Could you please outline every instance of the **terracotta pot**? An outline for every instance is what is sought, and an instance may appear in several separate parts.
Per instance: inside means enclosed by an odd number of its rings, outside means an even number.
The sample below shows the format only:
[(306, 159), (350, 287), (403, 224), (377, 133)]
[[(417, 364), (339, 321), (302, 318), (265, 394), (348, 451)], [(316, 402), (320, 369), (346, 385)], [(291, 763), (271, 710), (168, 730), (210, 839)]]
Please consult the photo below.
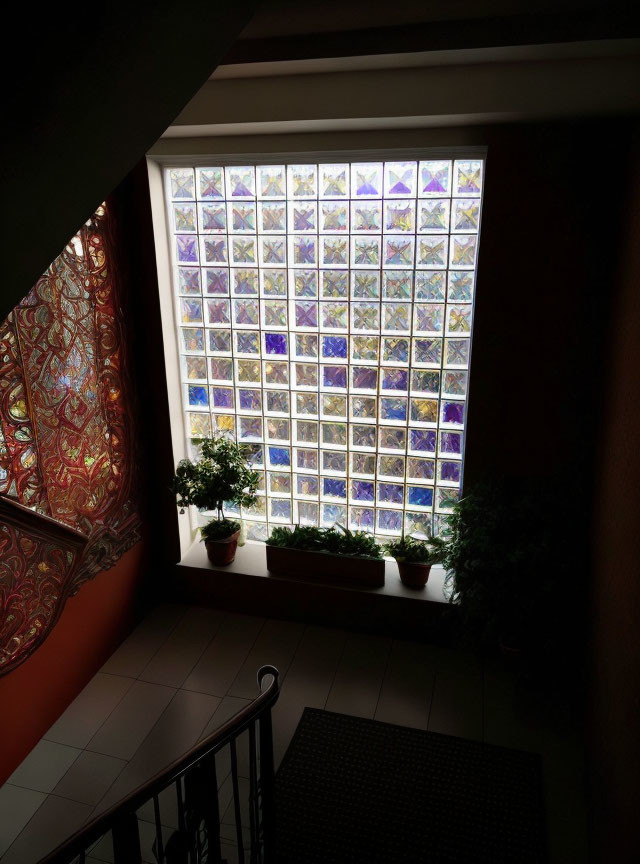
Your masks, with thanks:
[(423, 589), (427, 583), (431, 568), (431, 564), (400, 562), (398, 560), (397, 564), (401, 581), (405, 586), (416, 589)]
[(236, 553), (240, 531), (240, 529), (233, 534), (226, 538), (218, 540), (205, 540), (205, 544), (209, 561), (216, 566), (225, 566), (233, 562)]

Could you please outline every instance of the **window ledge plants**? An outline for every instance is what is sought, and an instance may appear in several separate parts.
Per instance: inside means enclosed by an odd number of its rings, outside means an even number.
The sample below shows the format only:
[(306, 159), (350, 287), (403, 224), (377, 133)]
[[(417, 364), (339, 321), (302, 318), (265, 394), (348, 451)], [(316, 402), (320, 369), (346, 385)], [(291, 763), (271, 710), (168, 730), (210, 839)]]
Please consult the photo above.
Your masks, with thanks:
[(442, 560), (442, 541), (438, 538), (432, 538), (427, 541), (422, 541), (412, 537), (404, 535), (398, 539), (385, 544), (384, 551), (396, 560), (401, 581), (407, 587), (421, 589), (426, 586), (432, 565), (438, 563)]

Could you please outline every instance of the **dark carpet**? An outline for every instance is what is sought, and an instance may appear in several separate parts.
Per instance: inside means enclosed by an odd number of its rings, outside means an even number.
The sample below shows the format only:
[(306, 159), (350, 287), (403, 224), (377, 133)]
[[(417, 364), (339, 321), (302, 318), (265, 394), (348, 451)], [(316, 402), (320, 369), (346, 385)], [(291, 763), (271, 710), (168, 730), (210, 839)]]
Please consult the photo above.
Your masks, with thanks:
[(368, 864), (472, 864), (535, 864), (546, 861), (540, 755), (315, 709), (306, 708), (277, 774), (278, 861), (282, 864), (337, 864), (341, 861)]

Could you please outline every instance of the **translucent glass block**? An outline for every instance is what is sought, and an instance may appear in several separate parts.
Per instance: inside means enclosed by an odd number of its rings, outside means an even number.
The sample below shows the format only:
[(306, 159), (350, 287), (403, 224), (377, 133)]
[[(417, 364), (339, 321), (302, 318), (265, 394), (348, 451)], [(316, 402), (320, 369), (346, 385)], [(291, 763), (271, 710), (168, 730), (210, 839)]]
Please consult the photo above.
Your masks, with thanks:
[(325, 164), (319, 166), (319, 196), (322, 198), (341, 198), (346, 197), (349, 193), (349, 165), (345, 164)]
[(242, 202), (234, 202), (229, 205), (229, 230), (234, 233), (255, 233), (256, 229), (256, 207), (254, 203)]
[(442, 339), (434, 338), (413, 338), (413, 362), (419, 364), (440, 366), (442, 357)]
[(434, 453), (436, 448), (436, 432), (432, 429), (415, 428), (409, 430), (409, 449), (414, 452)]
[(327, 394), (322, 394), (322, 412), (323, 416), (332, 417), (346, 418), (347, 410), (347, 397)]
[(231, 388), (217, 387), (211, 387), (211, 393), (212, 409), (234, 410), (234, 393)]
[(460, 306), (448, 307), (447, 322), (447, 328), (448, 332), (465, 333), (470, 333), (471, 327), (472, 308), (470, 305)]
[(379, 232), (382, 230), (382, 207), (381, 202), (352, 202), (351, 207), (351, 232), (357, 234)]
[(326, 201), (319, 204), (319, 228), (322, 233), (344, 232), (348, 231), (349, 220), (348, 217), (349, 211), (347, 202)]
[(296, 449), (296, 464), (298, 469), (309, 471), (318, 471), (318, 451), (311, 449)]
[(302, 496), (307, 496), (317, 498), (319, 491), (319, 482), (317, 477), (312, 475), (296, 475), (296, 494)]
[(386, 534), (401, 535), (403, 516), (402, 510), (395, 510), (379, 509), (377, 512), (377, 520), (378, 530)]
[(351, 304), (352, 322), (353, 329), (375, 331), (379, 329), (380, 323), (380, 313), (379, 304), (355, 302)]
[(443, 394), (463, 397), (467, 394), (468, 374), (466, 371), (447, 371), (444, 373), (443, 388)]
[(289, 237), (290, 247), (289, 253), (291, 263), (295, 266), (303, 266), (316, 265), (318, 260), (317, 238), (314, 236), (301, 235)]
[(351, 271), (351, 296), (355, 299), (377, 299), (380, 295), (380, 277), (378, 272), (368, 271)]
[(414, 507), (432, 508), (434, 491), (432, 487), (428, 486), (415, 486), (407, 485), (407, 502), (409, 506)]
[(284, 166), (266, 166), (265, 165), (257, 167), (257, 182), (258, 196), (262, 198), (273, 198), (284, 197), (286, 194), (286, 171)]
[(206, 359), (201, 357), (196, 357), (188, 356), (183, 358), (184, 367), (184, 375), (187, 379), (192, 380), (202, 379), (206, 381), (207, 377), (207, 372)]
[(210, 375), (212, 381), (231, 381), (233, 377), (233, 361), (228, 358), (210, 358)]
[(209, 268), (204, 270), (205, 282), (205, 292), (210, 295), (229, 295), (229, 271), (225, 268)]
[(284, 362), (271, 361), (264, 362), (265, 384), (282, 385), (289, 385), (289, 380), (288, 363)]
[(201, 168), (197, 170), (198, 176), (198, 197), (202, 199), (220, 199), (224, 198), (224, 172), (220, 166), (215, 168)]
[(463, 432), (441, 431), (440, 436), (439, 453), (451, 456), (462, 456), (463, 440)]
[(290, 522), (291, 520), (292, 507), (290, 499), (270, 499), (269, 506), (270, 519), (279, 521)]
[(287, 224), (287, 207), (285, 202), (271, 203), (258, 203), (258, 222), (259, 230), (264, 233), (285, 233)]
[(300, 198), (312, 198), (317, 197), (317, 169), (316, 165), (290, 165), (288, 168), (288, 193), (289, 197)]
[(214, 300), (207, 300), (207, 321), (210, 326), (228, 326), (230, 323), (230, 302), (226, 299), (218, 299)]
[(431, 370), (423, 370), (417, 369), (412, 371), (411, 376), (411, 390), (419, 392), (438, 394), (440, 389), (440, 372)]
[(176, 236), (176, 253), (177, 261), (181, 263), (198, 263), (199, 258), (198, 253), (198, 245), (197, 236), (184, 234)]
[(211, 428), (210, 415), (203, 413), (186, 413), (187, 427), (187, 433), (190, 438), (205, 438), (211, 436)]
[(390, 331), (409, 331), (410, 327), (411, 312), (411, 305), (407, 303), (384, 302), (382, 306), (383, 321), (382, 322), (382, 329)]
[(238, 424), (239, 436), (241, 440), (261, 440), (263, 436), (262, 418), (258, 417), (246, 417), (240, 416), (238, 419)]
[(375, 336), (351, 336), (351, 349), (352, 359), (357, 360), (361, 360), (373, 362), (377, 362), (379, 353), (379, 337)]
[(189, 385), (187, 389), (187, 399), (189, 407), (201, 407), (208, 408), (209, 404), (208, 395), (206, 386), (194, 385)]
[(375, 500), (375, 483), (363, 480), (351, 480), (350, 498), (355, 501), (372, 502)]
[(346, 480), (333, 477), (322, 477), (322, 491), (323, 497), (329, 497), (342, 499), (346, 499)]
[(254, 269), (236, 269), (232, 271), (233, 279), (233, 295), (240, 295), (257, 296), (259, 285), (258, 271)]
[(284, 447), (276, 447), (270, 446), (267, 448), (269, 461), (269, 465), (276, 467), (289, 466), (291, 465), (291, 453), (290, 448)]
[(385, 270), (382, 274), (383, 297), (386, 299), (411, 300), (412, 296), (412, 289), (413, 275), (412, 271)]
[(169, 171), (171, 193), (171, 197), (175, 199), (191, 199), (195, 198), (194, 173), (192, 168), (176, 168)]
[(407, 457), (407, 478), (412, 479), (419, 479), (433, 481), (435, 474), (435, 464), (434, 460), (420, 457)]
[(407, 511), (405, 514), (405, 535), (416, 537), (418, 539), (429, 539), (432, 535), (432, 517), (430, 513)]
[(298, 270), (291, 274), (293, 285), (293, 293), (295, 297), (307, 297), (313, 298), (317, 297), (318, 291), (318, 282), (317, 271), (313, 270)]
[(349, 526), (351, 530), (355, 530), (367, 532), (372, 532), (374, 528), (374, 509), (370, 508), (356, 507), (349, 507)]
[(212, 353), (231, 353), (231, 330), (207, 330), (209, 351)]
[(237, 380), (240, 382), (260, 383), (261, 377), (260, 362), (256, 360), (236, 360), (237, 376)]
[(374, 449), (376, 445), (376, 426), (372, 424), (368, 425), (353, 424), (351, 427), (352, 439), (352, 446), (359, 448), (369, 448)]
[(360, 390), (377, 390), (378, 372), (378, 368), (366, 367), (351, 367), (351, 378), (352, 388)]
[(279, 390), (277, 391), (265, 391), (266, 399), (266, 410), (270, 413), (289, 413), (289, 391)]
[(262, 269), (260, 273), (262, 288), (262, 292), (264, 296), (286, 296), (287, 292), (287, 286), (286, 271), (278, 270)]
[(291, 204), (289, 208), (290, 230), (293, 233), (317, 233), (318, 226), (317, 215), (317, 206), (315, 202), (300, 201)]
[(310, 387), (317, 388), (318, 384), (318, 368), (317, 364), (299, 363), (295, 363), (295, 369), (296, 387)]
[(336, 524), (345, 525), (347, 517), (347, 506), (336, 504), (322, 504), (322, 524), (326, 527), (330, 527)]
[(462, 473), (462, 463), (459, 461), (448, 461), (438, 460), (438, 481), (449, 482), (459, 485)]
[(452, 231), (475, 232), (479, 229), (480, 207), (480, 203), (479, 199), (454, 199), (453, 203), (452, 220)]
[(260, 412), (262, 409), (262, 394), (260, 390), (244, 389), (240, 389), (237, 391), (238, 399), (238, 405), (239, 409), (245, 411)]
[(408, 363), (409, 359), (409, 338), (387, 337), (383, 337), (383, 360), (389, 362)]
[(263, 326), (268, 327), (287, 327), (287, 302), (278, 300), (267, 300), (263, 302)]
[(471, 302), (473, 296), (474, 282), (475, 277), (473, 272), (469, 271), (449, 271), (448, 300), (451, 302), (459, 302), (464, 303)]
[(266, 421), (267, 438), (271, 440), (287, 441), (291, 438), (290, 425), (290, 420), (278, 418), (269, 417)]
[(183, 231), (188, 232), (194, 232), (197, 230), (196, 225), (196, 208), (195, 204), (173, 204), (173, 211), (174, 230), (177, 232)]
[(319, 509), (318, 504), (309, 502), (301, 502), (297, 504), (298, 518), (299, 525), (317, 525), (319, 517)]
[(321, 305), (321, 327), (328, 329), (337, 329), (346, 330), (348, 327), (348, 303), (343, 303), (322, 302)]
[(452, 235), (450, 239), (451, 248), (450, 251), (450, 265), (452, 268), (471, 269), (475, 268), (477, 248), (477, 235)]
[(318, 336), (314, 334), (295, 334), (295, 349), (297, 357), (307, 358), (318, 358)]
[(256, 247), (256, 240), (252, 237), (247, 237), (235, 236), (230, 238), (231, 244), (231, 259), (233, 264), (254, 264), (258, 263)]
[(402, 504), (404, 499), (404, 485), (402, 484), (380, 482), (377, 487), (378, 495), (378, 502), (388, 504)]
[(204, 330), (199, 328), (185, 328), (181, 328), (181, 337), (183, 350), (187, 351), (202, 352), (204, 351)]
[(381, 197), (383, 189), (382, 163), (357, 163), (351, 165), (351, 194), (352, 198), (364, 198)]
[(325, 422), (321, 424), (322, 428), (322, 443), (335, 446), (347, 446), (347, 427), (346, 423)]
[(256, 355), (260, 353), (260, 346), (259, 333), (252, 331), (235, 331), (236, 354), (243, 354)]
[(342, 474), (346, 476), (346, 453), (335, 451), (322, 451), (322, 470), (325, 472), (332, 472)]
[(407, 417), (407, 399), (402, 397), (380, 397), (380, 419), (390, 421), (406, 421)]
[(404, 478), (405, 468), (405, 457), (401, 456), (382, 455), (378, 457), (378, 476), (383, 477)]
[(296, 412), (298, 415), (317, 416), (318, 412), (318, 398), (317, 394), (311, 393), (296, 393)]
[(181, 321), (186, 324), (197, 323), (202, 323), (202, 301), (193, 299), (187, 299), (185, 298), (180, 300), (180, 309)]
[(349, 289), (349, 274), (343, 270), (324, 270), (320, 272), (321, 286), (321, 296), (324, 298), (333, 298), (348, 297)]
[(469, 363), (470, 347), (470, 339), (457, 339), (449, 338), (445, 340), (445, 366), (459, 366), (468, 367)]
[(414, 201), (386, 201), (384, 208), (384, 231), (390, 233), (410, 233), (415, 231), (415, 218), (416, 206)]
[(444, 301), (445, 297), (446, 274), (445, 271), (434, 271), (432, 272), (417, 272), (415, 275), (415, 300), (438, 301)]
[(411, 398), (410, 418), (412, 422), (429, 423), (436, 423), (438, 415), (438, 399)]
[(201, 237), (202, 249), (204, 263), (211, 264), (220, 263), (224, 264), (228, 263), (228, 255), (227, 238), (222, 236), (209, 235), (205, 235)]
[(317, 328), (318, 324), (318, 302), (301, 300), (296, 300), (294, 305), (295, 317), (295, 322), (297, 327), (304, 327)]
[(461, 401), (454, 401), (444, 400), (442, 404), (442, 413), (441, 422), (443, 423), (455, 425), (464, 425), (465, 403)]
[(226, 179), (226, 197), (229, 199), (242, 198), (250, 198), (255, 196), (255, 175), (253, 167), (249, 166), (247, 167), (227, 167), (225, 171)]
[(266, 523), (256, 522), (245, 522), (246, 539), (249, 540), (259, 542), (263, 542), (269, 537), (269, 531)]
[(416, 266), (428, 268), (441, 268), (447, 266), (447, 237), (440, 235), (420, 235), (417, 239), (418, 244)]
[(420, 197), (433, 197), (450, 195), (451, 185), (451, 162), (447, 160), (427, 160), (420, 162), (419, 169), (418, 193)]
[(444, 305), (440, 304), (422, 304), (418, 303), (414, 305), (414, 332), (419, 333), (432, 333), (437, 334), (442, 333), (444, 317)]
[(459, 490), (455, 488), (445, 487), (439, 487), (436, 491), (436, 509), (440, 511), (451, 511), (460, 496)]
[(351, 396), (351, 417), (354, 419), (375, 419), (377, 415), (377, 401), (375, 397), (355, 396)]
[(234, 314), (234, 321), (237, 326), (254, 327), (259, 327), (259, 305), (257, 300), (233, 300)]
[(407, 369), (392, 367), (383, 367), (381, 370), (381, 390), (407, 391), (409, 374)]
[(348, 237), (344, 236), (327, 236), (320, 237), (321, 251), (321, 262), (323, 266), (340, 267), (340, 266), (347, 267), (349, 262), (348, 255), (349, 244)]
[(214, 431), (222, 433), (227, 437), (233, 439), (235, 428), (235, 416), (226, 414), (218, 414), (212, 416), (212, 424)]
[(482, 185), (482, 172), (483, 164), (481, 160), (460, 160), (455, 162), (454, 194), (465, 196), (480, 196)]
[(200, 272), (197, 268), (184, 267), (180, 267), (176, 269), (178, 293), (181, 294), (192, 295), (201, 293)]
[(378, 236), (352, 236), (351, 241), (351, 267), (376, 268), (380, 266), (380, 258), (381, 238)]
[(353, 452), (351, 455), (352, 474), (357, 475), (367, 475), (373, 477), (375, 474), (375, 454)]
[(311, 421), (297, 421), (296, 426), (296, 441), (299, 443), (318, 443), (318, 423)]
[(404, 267), (412, 267), (414, 262), (415, 238), (411, 237), (395, 236), (384, 236), (384, 250), (383, 263), (385, 266)]
[(450, 204), (450, 199), (427, 199), (419, 202), (418, 209), (418, 233), (431, 232), (447, 232), (449, 228)]
[(324, 387), (347, 389), (347, 366), (322, 366), (322, 383)]
[(260, 262), (261, 266), (273, 267), (286, 264), (286, 239), (283, 237), (273, 236), (267, 237), (263, 235), (260, 239)]
[(417, 162), (386, 162), (384, 169), (384, 193), (386, 197), (415, 197), (416, 193)]
[(347, 336), (321, 336), (322, 346), (322, 356), (326, 358), (347, 358)]

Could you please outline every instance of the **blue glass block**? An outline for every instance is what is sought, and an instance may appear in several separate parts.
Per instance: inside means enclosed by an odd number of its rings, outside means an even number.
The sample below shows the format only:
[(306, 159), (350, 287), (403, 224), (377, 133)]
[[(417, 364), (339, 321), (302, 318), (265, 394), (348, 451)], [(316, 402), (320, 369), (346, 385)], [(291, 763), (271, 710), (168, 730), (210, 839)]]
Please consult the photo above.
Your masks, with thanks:
[(443, 480), (456, 482), (460, 482), (461, 476), (461, 463), (457, 461), (444, 461), (440, 463), (440, 479)]
[(322, 340), (322, 351), (323, 357), (328, 357), (347, 358), (347, 337), (329, 336), (324, 336)]
[(347, 388), (347, 370), (346, 366), (323, 366), (323, 384), (328, 387)]
[(402, 484), (382, 483), (378, 483), (378, 496), (380, 502), (403, 504), (403, 498), (404, 488)]
[(281, 518), (291, 520), (291, 504), (290, 500), (284, 499), (271, 499), (270, 503), (271, 515), (274, 518)]
[(380, 415), (382, 420), (396, 420), (403, 421), (407, 419), (407, 399), (400, 397), (382, 397), (380, 400)]
[(286, 355), (287, 351), (287, 338), (286, 334), (280, 333), (265, 333), (265, 345), (267, 354)]
[(397, 533), (399, 534), (402, 529), (402, 510), (378, 510), (378, 526), (380, 530)]
[(324, 495), (342, 498), (346, 498), (346, 481), (338, 478), (325, 478), (323, 480), (323, 491)]
[(357, 480), (353, 480), (352, 483), (352, 499), (360, 501), (374, 501), (374, 484), (375, 483)]
[(441, 432), (440, 447), (441, 451), (446, 453), (461, 454), (462, 452), (462, 434), (457, 432)]
[(416, 486), (407, 486), (408, 503), (412, 506), (416, 506), (433, 507), (433, 489), (428, 487)]
[(241, 389), (238, 391), (239, 407), (244, 410), (261, 411), (261, 392), (257, 390), (249, 390)]
[(190, 385), (188, 388), (188, 397), (190, 406), (203, 407), (208, 407), (208, 399), (207, 388), (204, 386), (196, 386)]
[(344, 525), (346, 520), (347, 512), (346, 506), (337, 504), (323, 504), (322, 509), (322, 516), (323, 524), (331, 526), (337, 523)]
[(428, 452), (435, 452), (436, 442), (436, 435), (435, 430), (421, 429), (410, 429), (410, 448), (415, 451)]
[(233, 390), (229, 388), (212, 388), (213, 404), (215, 407), (226, 408), (233, 408), (234, 400)]
[(382, 368), (382, 389), (405, 391), (408, 389), (408, 370), (404, 369), (386, 368)]
[(290, 452), (290, 448), (268, 447), (270, 464), (276, 466), (289, 466), (291, 463)]
[(176, 237), (177, 249), (177, 259), (181, 262), (198, 262), (198, 256), (197, 237), (194, 235), (180, 235)]

